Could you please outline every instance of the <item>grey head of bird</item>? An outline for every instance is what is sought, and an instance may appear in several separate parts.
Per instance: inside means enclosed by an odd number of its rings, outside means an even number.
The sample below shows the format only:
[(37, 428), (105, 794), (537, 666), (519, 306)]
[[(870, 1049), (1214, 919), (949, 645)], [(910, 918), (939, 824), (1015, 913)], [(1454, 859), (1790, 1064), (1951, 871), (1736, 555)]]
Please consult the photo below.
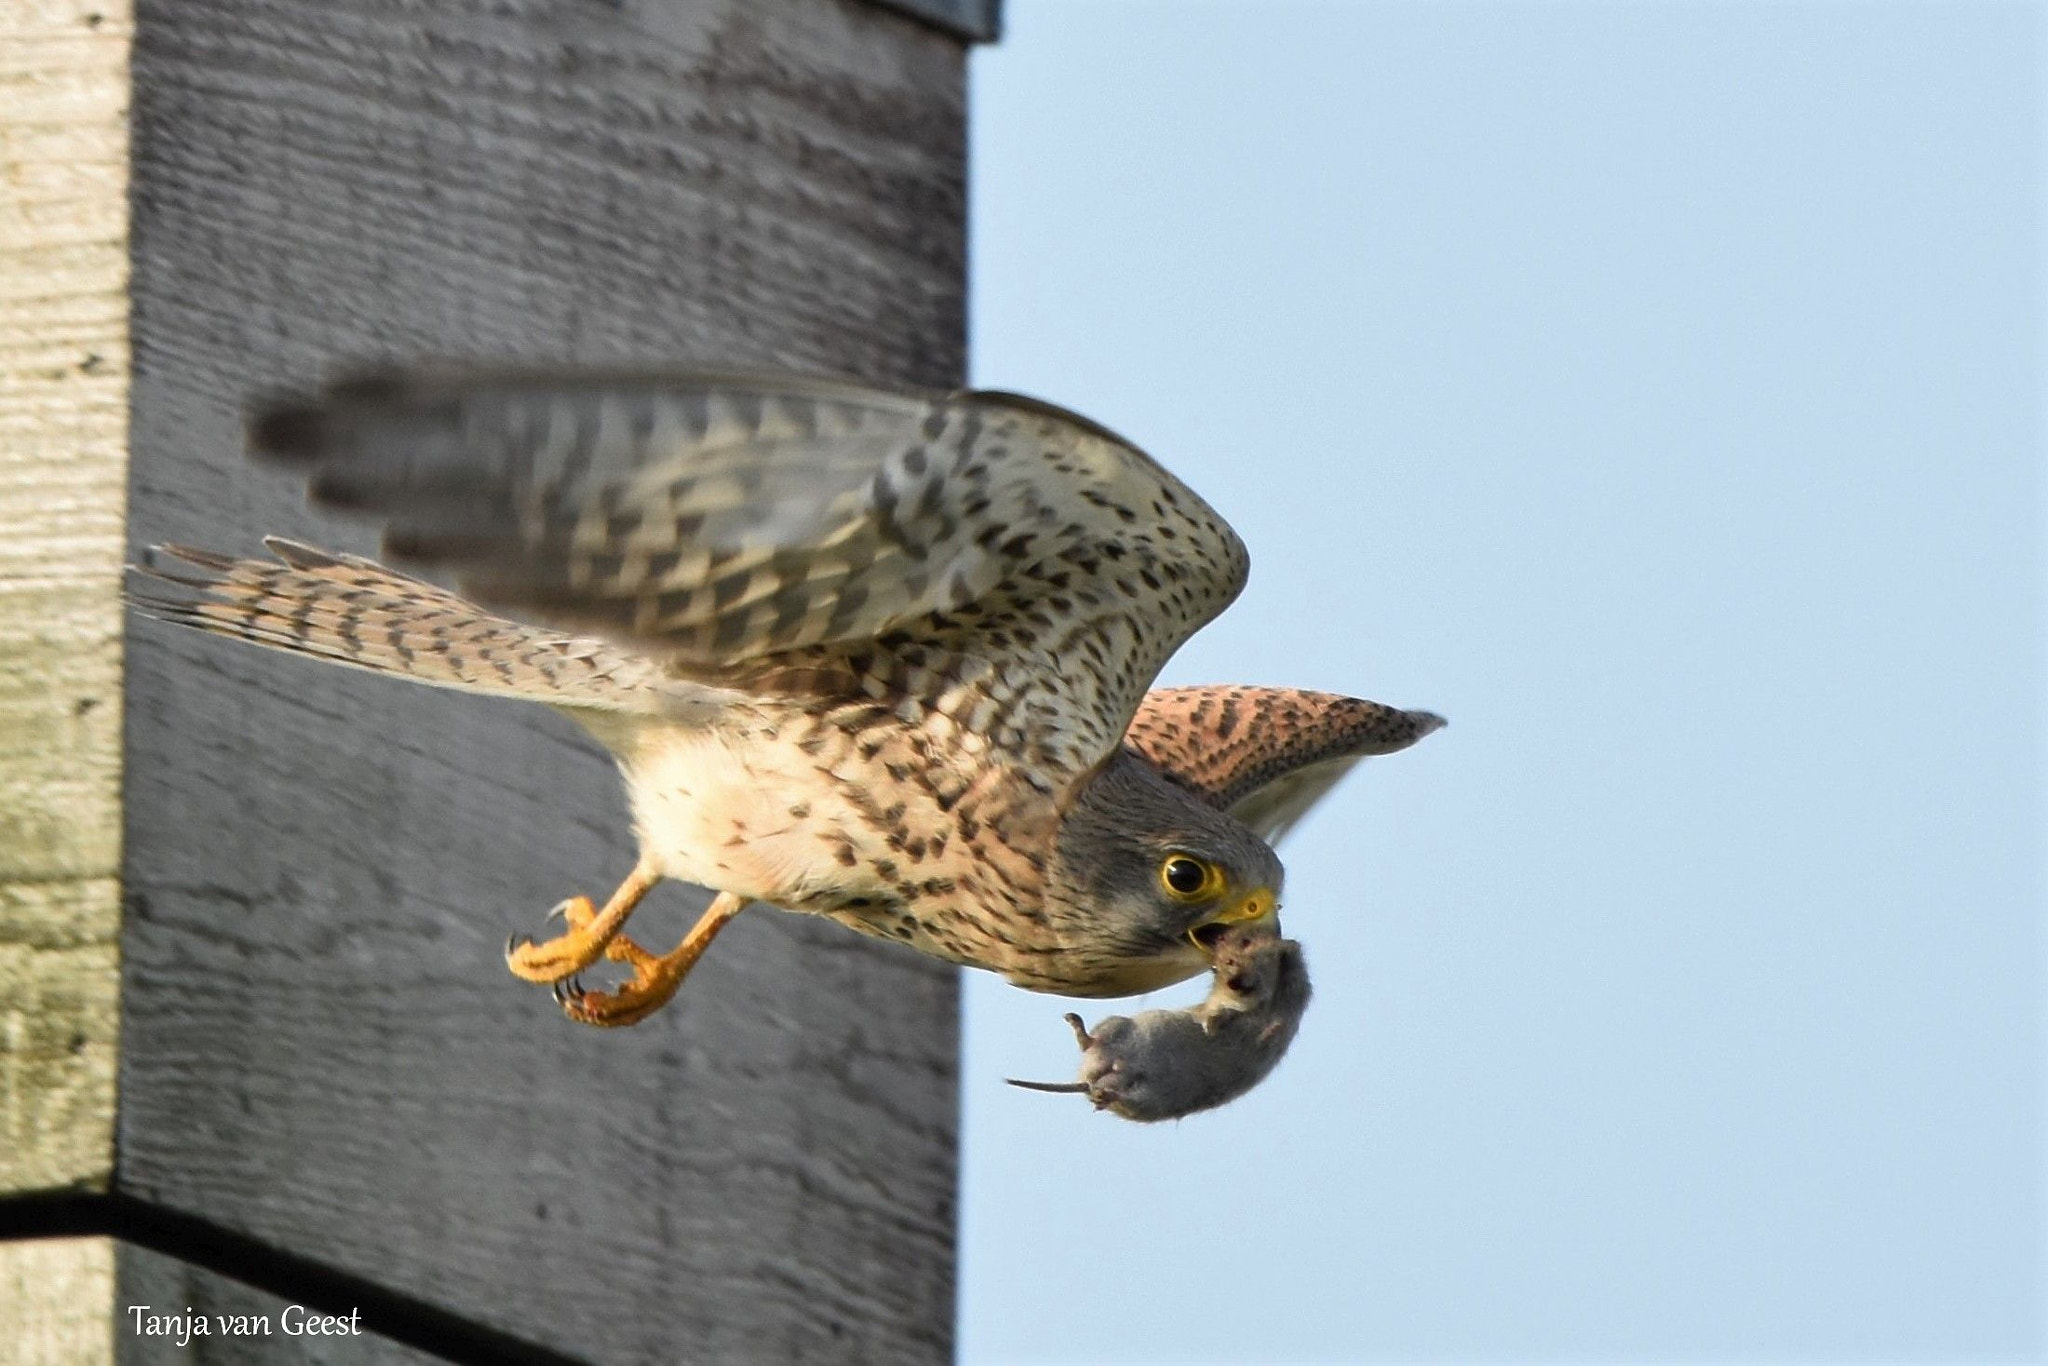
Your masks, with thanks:
[(1048, 872), (1048, 902), (1087, 917), (1090, 937), (1112, 948), (1102, 978), (1088, 991), (1070, 990), (1066, 994), (1108, 997), (1137, 994), (1187, 979), (1213, 965), (1216, 937), (1229, 927), (1251, 923), (1275, 927), (1285, 870), (1271, 847), (1247, 826), (1122, 750), (1090, 779), (1066, 810), (1053, 845)]
[(1225, 1104), (1249, 1091), (1273, 1071), (1295, 1036), (1312, 994), (1300, 945), (1263, 924), (1235, 924), (1215, 933), (1215, 973), (1209, 995), (1195, 1008), (1154, 1010), (1103, 1019), (1091, 1032), (1077, 1014), (1065, 1016), (1082, 1050), (1079, 1079), (1070, 1083), (1010, 1082), (1025, 1089), (1082, 1094), (1097, 1108), (1140, 1123), (1176, 1119)]

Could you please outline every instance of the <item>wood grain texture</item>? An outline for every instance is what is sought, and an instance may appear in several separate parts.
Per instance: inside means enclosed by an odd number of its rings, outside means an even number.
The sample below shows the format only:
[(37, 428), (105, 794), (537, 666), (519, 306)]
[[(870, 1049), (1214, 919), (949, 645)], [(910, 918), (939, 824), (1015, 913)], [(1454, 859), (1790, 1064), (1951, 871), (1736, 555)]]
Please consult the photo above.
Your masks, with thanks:
[(0, 1366), (108, 1366), (114, 1359), (114, 1313), (116, 1244), (108, 1238), (82, 1237), (0, 1242)]
[[(139, 621), (130, 624), (123, 1087), (118, 1185), (591, 1361), (943, 1361), (951, 1341), (957, 984), (950, 970), (819, 923), (760, 909), (729, 928), (672, 1009), (630, 1031), (580, 1029), (502, 969), (499, 945), (568, 893), (605, 894), (633, 863), (623, 801), (610, 763), (573, 725), (535, 707), (432, 692)], [(262, 531), (366, 551), (362, 529), (308, 514), (293, 482), (240, 459), (239, 407), (250, 390), (307, 382), (344, 359), (415, 357), (722, 363), (945, 385), (961, 372), (964, 51), (935, 29), (847, 0), (142, 0), (135, 51), (135, 350), (130, 546), (167, 538), (247, 551)], [(680, 933), (687, 896), (664, 890), (634, 922), (645, 943)]]
[(131, 29), (125, 3), (74, 0), (5, 0), (0, 5), (0, 1193), (105, 1185), (112, 1173), (117, 1035), (121, 722), (119, 579), (122, 560), (127, 396), (127, 61)]
[[(113, 1361), (120, 1366), (184, 1366), (198, 1360), (209, 1366), (268, 1366), (280, 1362), (302, 1363), (306, 1366), (428, 1366), (439, 1359), (367, 1331), (348, 1334), (306, 1334), (304, 1305), (288, 1320), (293, 1303), (158, 1252), (123, 1243), (115, 1245), (114, 1303), (118, 1317), (113, 1328)], [(209, 1331), (205, 1336), (191, 1335), (182, 1347), (175, 1335), (138, 1333), (131, 1306), (149, 1306), (146, 1312), (158, 1315), (191, 1314), (207, 1318)]]
[(878, 4), (912, 15), (972, 41), (993, 42), (1001, 35), (1001, 0), (874, 0)]

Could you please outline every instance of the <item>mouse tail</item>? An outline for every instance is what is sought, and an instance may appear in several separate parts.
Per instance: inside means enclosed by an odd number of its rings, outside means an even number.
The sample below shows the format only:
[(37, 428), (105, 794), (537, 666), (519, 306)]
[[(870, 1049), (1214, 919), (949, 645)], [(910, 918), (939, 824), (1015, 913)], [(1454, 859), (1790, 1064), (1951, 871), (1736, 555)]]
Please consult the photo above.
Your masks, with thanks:
[(1024, 1089), (1052, 1093), (1084, 1093), (1090, 1088), (1082, 1082), (1057, 1083), (1028, 1081), (1016, 1079), (1005, 1079), (1010, 1085)]

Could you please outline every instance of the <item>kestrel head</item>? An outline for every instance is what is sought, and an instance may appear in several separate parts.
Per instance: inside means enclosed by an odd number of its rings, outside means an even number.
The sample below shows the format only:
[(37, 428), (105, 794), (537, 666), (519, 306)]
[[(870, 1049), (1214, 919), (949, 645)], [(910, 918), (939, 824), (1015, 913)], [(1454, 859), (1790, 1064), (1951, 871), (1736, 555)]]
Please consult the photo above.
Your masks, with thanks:
[(1068, 809), (1054, 848), (1048, 883), (1052, 898), (1090, 917), (1104, 937), (1115, 936), (1132, 968), (1104, 986), (1103, 995), (1135, 994), (1185, 979), (1210, 966), (1216, 937), (1229, 926), (1276, 919), (1285, 870), (1271, 848), (1243, 823), (1185, 789), (1134, 755), (1120, 754), (1080, 793)]

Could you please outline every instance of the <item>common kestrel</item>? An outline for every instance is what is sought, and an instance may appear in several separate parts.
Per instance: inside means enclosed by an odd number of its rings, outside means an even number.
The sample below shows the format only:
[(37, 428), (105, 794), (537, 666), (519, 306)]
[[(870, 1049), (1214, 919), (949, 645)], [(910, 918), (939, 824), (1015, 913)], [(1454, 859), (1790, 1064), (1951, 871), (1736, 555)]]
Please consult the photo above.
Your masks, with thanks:
[[(638, 831), (640, 861), (602, 907), (571, 898), (556, 938), (507, 945), (513, 973), (549, 984), (571, 1018), (598, 1026), (634, 1023), (665, 1003), (723, 924), (753, 901), (811, 913), (1041, 992), (1096, 998), (1145, 992), (1203, 972), (1226, 926), (1276, 922), (1283, 871), (1269, 844), (1362, 757), (1400, 750), (1442, 724), (1437, 716), (1319, 692), (1232, 686), (1146, 691), (1168, 656), (1239, 594), (1249, 566), (1244, 544), (1204, 501), (1132, 444), (1079, 415), (1012, 393), (886, 391), (833, 381), (697, 373), (595, 374), (416, 370), (361, 378), (258, 411), (249, 429), (254, 454), (306, 470), (314, 502), (379, 519), (387, 558), (450, 578), (460, 595), (366, 560), (270, 538), (271, 561), (159, 547), (201, 573), (155, 571), (186, 591), (134, 595), (146, 612), (219, 634), (440, 686), (542, 701), (576, 717), (619, 759)], [(665, 877), (711, 887), (718, 895), (678, 948), (656, 955), (620, 933), (642, 896)], [(575, 975), (607, 955), (633, 971), (615, 991), (582, 991)]]

